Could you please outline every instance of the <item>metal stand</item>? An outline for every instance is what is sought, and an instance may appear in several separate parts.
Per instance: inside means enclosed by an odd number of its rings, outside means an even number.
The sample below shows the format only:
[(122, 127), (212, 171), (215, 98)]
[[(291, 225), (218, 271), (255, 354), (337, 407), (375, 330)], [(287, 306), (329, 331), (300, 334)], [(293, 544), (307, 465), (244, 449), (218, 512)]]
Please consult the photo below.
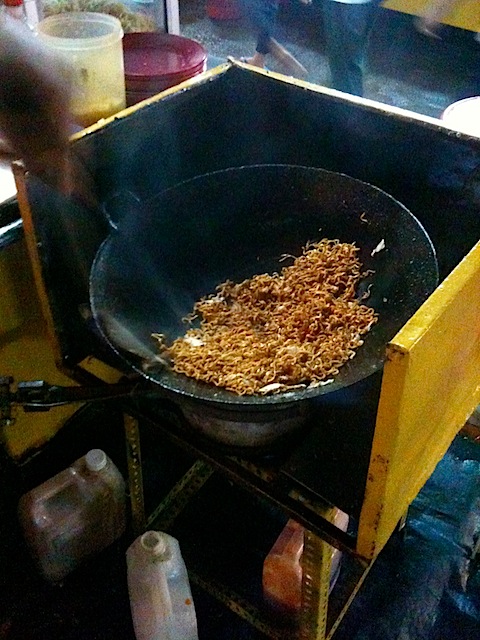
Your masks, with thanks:
[[(306, 528), (303, 555), (302, 610), (298, 627), (291, 632), (299, 640), (328, 640), (332, 637), (366, 576), (372, 563), (357, 561), (358, 566), (354, 572), (352, 589), (344, 602), (339, 602), (335, 609), (331, 610), (330, 581), (332, 546), (320, 536)], [(138, 535), (148, 528), (168, 529), (176, 517), (219, 467), (199, 457), (149, 516), (145, 512), (140, 435), (140, 419), (125, 412), (124, 417), (129, 477), (128, 481), (134, 534)], [(205, 579), (194, 569), (188, 569), (192, 581), (268, 637), (277, 640), (285, 639), (285, 631), (269, 623), (263, 612), (225, 585), (211, 579)], [(272, 482), (273, 477), (268, 471), (237, 457), (232, 457), (230, 470), (227, 465), (223, 470), (241, 486), (245, 486), (240, 469), (254, 477), (250, 478), (251, 490), (256, 481)], [(335, 509), (315, 506), (315, 510), (329, 522), (333, 521)], [(274, 496), (265, 491), (268, 497), (277, 502)], [(235, 467), (238, 474), (232, 474)], [(184, 443), (188, 449), (192, 447)]]

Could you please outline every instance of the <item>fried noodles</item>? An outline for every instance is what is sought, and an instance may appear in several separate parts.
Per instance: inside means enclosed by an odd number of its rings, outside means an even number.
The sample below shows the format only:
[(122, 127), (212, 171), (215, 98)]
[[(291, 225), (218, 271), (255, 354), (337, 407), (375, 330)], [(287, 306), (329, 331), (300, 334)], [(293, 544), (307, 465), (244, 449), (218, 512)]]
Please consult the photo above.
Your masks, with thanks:
[(153, 334), (159, 341), (163, 356), (170, 357), (174, 371), (240, 394), (273, 393), (288, 390), (298, 385), (313, 386), (327, 383), (336, 375), (343, 364), (355, 356), (355, 351), (363, 342), (362, 338), (379, 318), (373, 309), (361, 303), (356, 296), (357, 283), (366, 275), (358, 258), (358, 248), (353, 244), (325, 239), (305, 246), (300, 257), (283, 256), (294, 261), (278, 273), (257, 275), (238, 284), (227, 281), (218, 286), (215, 294), (203, 298), (194, 305), (194, 312), (186, 320), (190, 323), (199, 318), (200, 328), (190, 328), (183, 337), (177, 338), (170, 347), (165, 346), (162, 335)]

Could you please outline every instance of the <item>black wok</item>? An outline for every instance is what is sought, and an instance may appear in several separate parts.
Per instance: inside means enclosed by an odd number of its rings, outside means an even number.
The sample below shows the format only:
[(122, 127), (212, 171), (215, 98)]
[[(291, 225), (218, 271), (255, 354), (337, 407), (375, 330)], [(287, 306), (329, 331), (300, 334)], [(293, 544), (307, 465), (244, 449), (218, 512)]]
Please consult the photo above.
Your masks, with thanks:
[[(289, 408), (304, 400), (334, 391), (363, 379), (382, 367), (386, 345), (438, 285), (438, 271), (434, 248), (422, 225), (403, 205), (378, 188), (343, 175), (314, 168), (285, 165), (259, 165), (234, 168), (200, 176), (175, 186), (143, 204), (141, 209), (127, 212), (101, 246), (92, 267), (90, 284), (91, 304), (95, 320), (104, 338), (129, 366), (158, 385), (161, 392), (171, 397), (185, 408), (209, 407), (212, 411), (241, 412), (247, 421), (263, 412)], [(299, 255), (304, 244), (324, 237), (357, 244), (364, 267), (375, 272), (361, 284), (360, 296), (370, 286), (370, 296), (366, 302), (379, 312), (379, 321), (371, 330), (354, 358), (345, 364), (331, 384), (268, 396), (242, 396), (190, 379), (156, 363), (156, 345), (150, 334), (164, 333), (169, 341), (184, 333), (186, 327), (182, 320), (199, 298), (214, 291), (216, 286), (227, 279), (239, 281), (259, 273), (279, 271), (281, 254)]]

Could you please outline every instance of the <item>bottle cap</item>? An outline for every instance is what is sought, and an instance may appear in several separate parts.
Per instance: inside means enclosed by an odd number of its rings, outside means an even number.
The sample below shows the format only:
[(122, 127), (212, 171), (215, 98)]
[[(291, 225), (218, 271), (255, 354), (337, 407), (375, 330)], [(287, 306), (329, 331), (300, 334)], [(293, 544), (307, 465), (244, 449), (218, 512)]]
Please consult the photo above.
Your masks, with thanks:
[(106, 466), (107, 462), (107, 457), (104, 451), (100, 449), (92, 449), (86, 454), (85, 459), (86, 464), (87, 468), (91, 471), (100, 471)]
[(23, 6), (23, 0), (3, 0), (3, 1), (4, 6), (11, 7)]
[(154, 556), (159, 556), (164, 555), (168, 547), (168, 543), (166, 535), (164, 533), (156, 531), (147, 531), (142, 535), (140, 539), (140, 543), (143, 549), (150, 553)]

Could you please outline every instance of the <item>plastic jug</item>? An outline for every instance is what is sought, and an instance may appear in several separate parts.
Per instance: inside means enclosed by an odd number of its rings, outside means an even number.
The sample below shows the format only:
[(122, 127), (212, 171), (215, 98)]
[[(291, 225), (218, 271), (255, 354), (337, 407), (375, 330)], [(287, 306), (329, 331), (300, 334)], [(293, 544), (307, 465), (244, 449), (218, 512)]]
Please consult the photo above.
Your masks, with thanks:
[[(289, 519), (264, 561), (262, 579), (264, 597), (266, 602), (278, 612), (288, 616), (294, 616), (300, 612), (301, 602), (302, 568), (301, 564), (304, 542), (304, 527), (292, 519)], [(332, 554), (330, 578), (330, 591), (333, 587), (340, 571), (341, 552), (332, 547)], [(337, 509), (335, 513), (334, 524), (345, 532), (348, 525), (349, 516)]]
[(178, 540), (163, 532), (155, 531), (148, 531), (136, 539), (128, 549), (126, 554), (128, 587), (133, 624), (137, 640), (198, 640), (196, 615), (186, 567), (180, 551)]
[(101, 449), (93, 449), (66, 469), (21, 497), (18, 508), (19, 518), (28, 547), (40, 571), (46, 579), (55, 582), (61, 580), (83, 561), (104, 549), (122, 535), (125, 529), (125, 483), (118, 469)]

